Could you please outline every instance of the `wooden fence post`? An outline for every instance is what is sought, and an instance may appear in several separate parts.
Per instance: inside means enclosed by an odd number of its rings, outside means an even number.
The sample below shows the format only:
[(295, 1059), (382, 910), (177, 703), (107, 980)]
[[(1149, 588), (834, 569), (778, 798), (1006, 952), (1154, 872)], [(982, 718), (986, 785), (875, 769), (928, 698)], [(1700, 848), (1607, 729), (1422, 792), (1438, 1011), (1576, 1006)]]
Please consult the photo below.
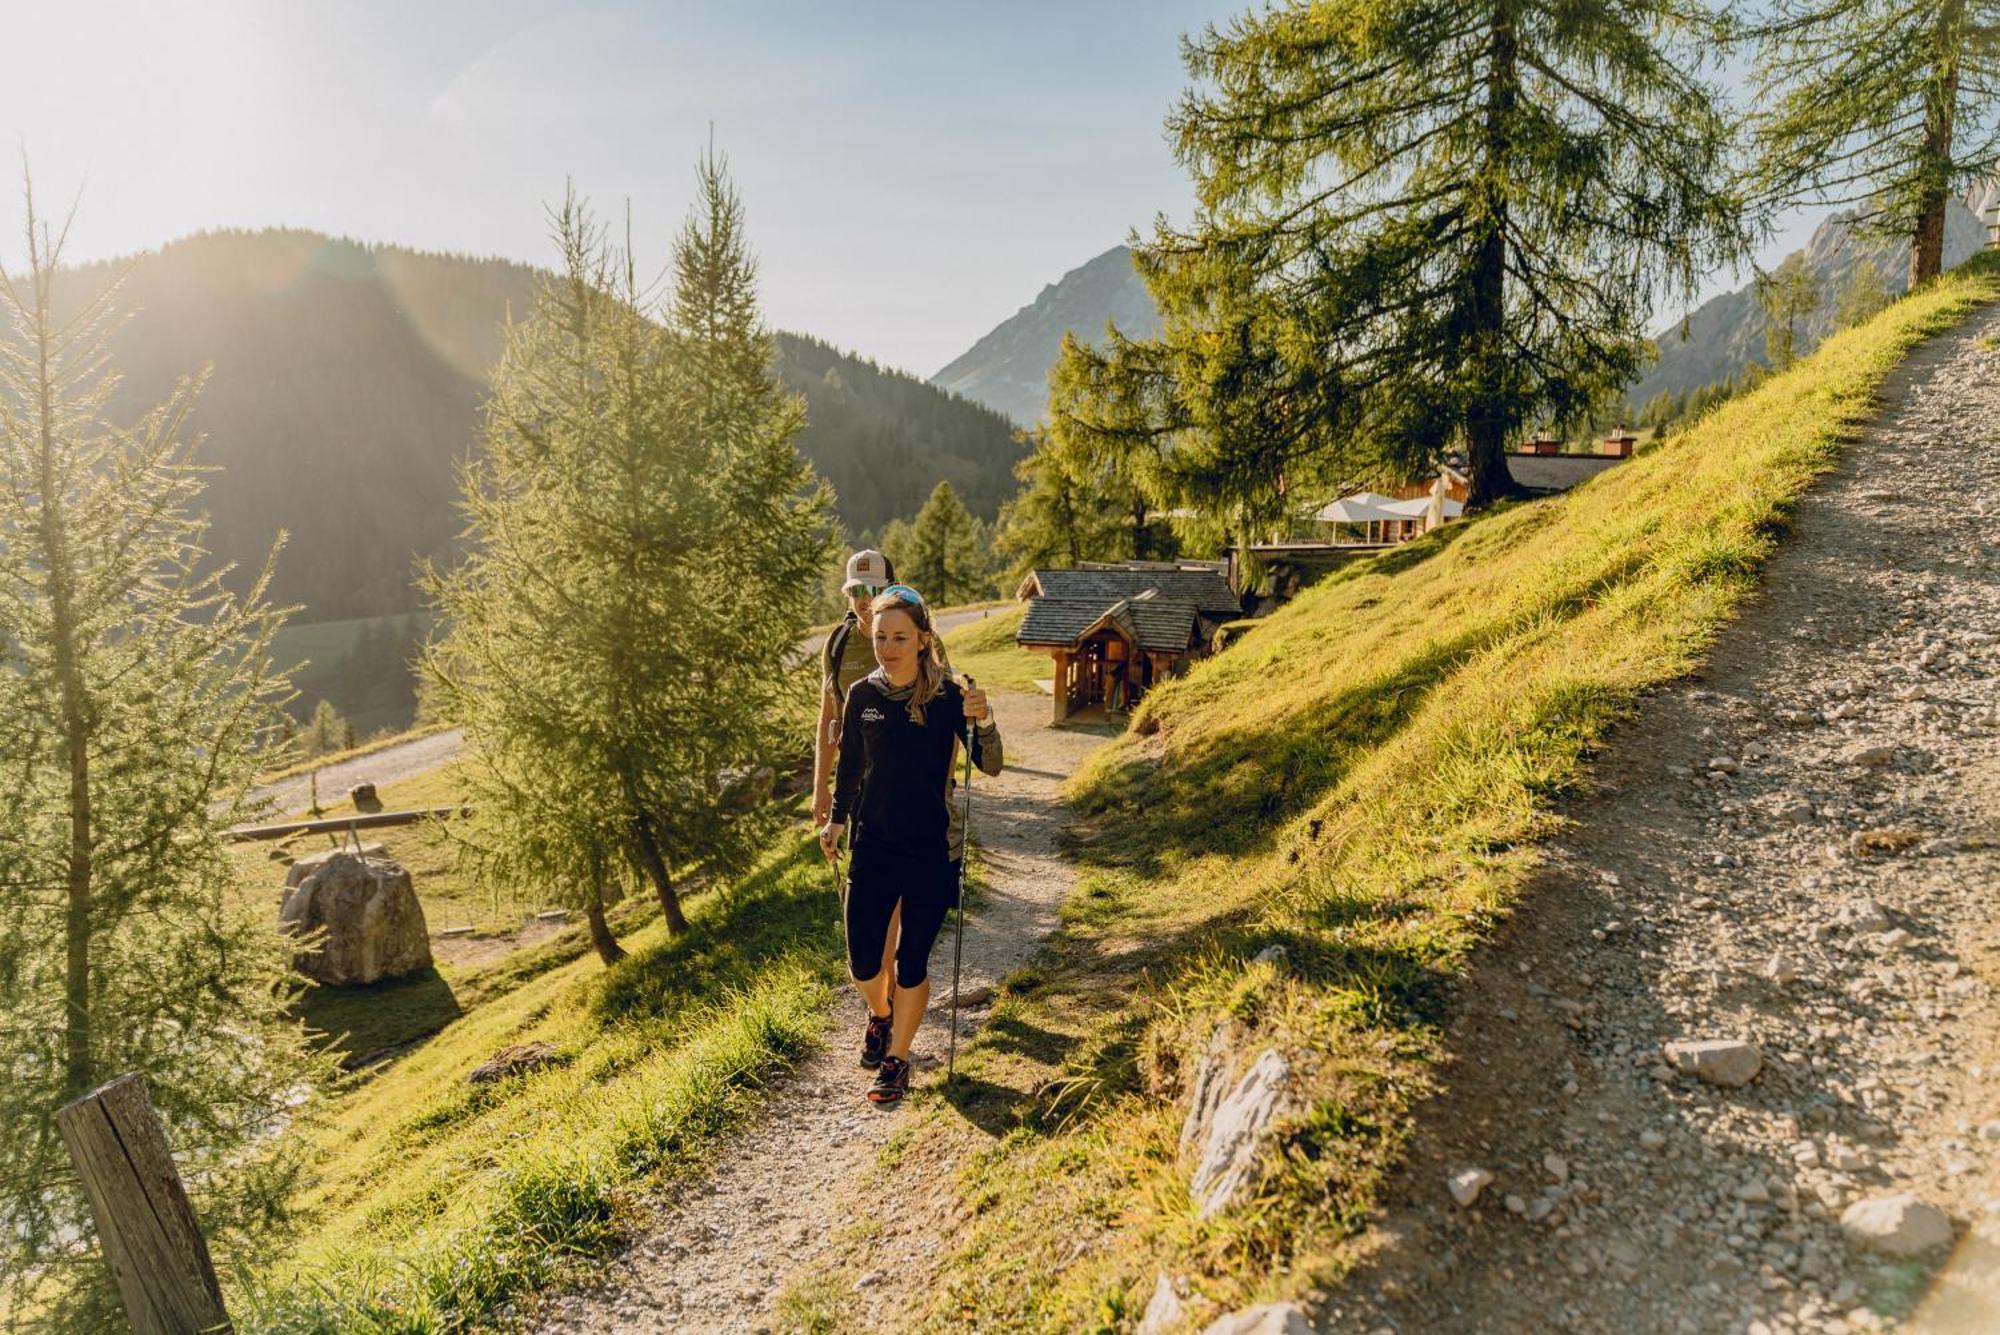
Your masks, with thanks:
[(211, 1260), (141, 1076), (127, 1073), (62, 1108), (57, 1115), (59, 1129), (86, 1191), (106, 1261), (112, 1269), (135, 1335), (187, 1335), (231, 1329)]

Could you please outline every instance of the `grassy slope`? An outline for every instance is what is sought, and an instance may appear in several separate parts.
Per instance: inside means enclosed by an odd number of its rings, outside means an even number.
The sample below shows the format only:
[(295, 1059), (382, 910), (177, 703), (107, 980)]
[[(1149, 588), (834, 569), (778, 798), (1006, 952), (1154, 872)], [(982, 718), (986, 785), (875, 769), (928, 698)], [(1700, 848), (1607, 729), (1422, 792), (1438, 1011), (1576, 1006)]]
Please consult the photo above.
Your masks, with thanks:
[[(632, 956), (610, 970), (553, 942), (480, 976), (487, 994), (434, 1039), (365, 1078), (335, 1103), (323, 1125), (293, 1133), (320, 1170), (309, 1207), (316, 1217), (294, 1253), (241, 1278), (234, 1308), (248, 1330), (446, 1330), (478, 1323), (513, 1296), (556, 1280), (615, 1246), (631, 1191), (700, 1165), (718, 1133), (752, 1108), (761, 1081), (811, 1047), (840, 970), (835, 905), (815, 846), (790, 838), (756, 872), (726, 890), (697, 897), (688, 936), (669, 943), (656, 921), (625, 939)], [(466, 1084), (467, 1072), (506, 1046), (545, 1042), (558, 1054), (553, 1066), (480, 1087)]]
[(1036, 678), (1049, 678), (1053, 663), (1047, 655), (1018, 648), (1014, 637), (1026, 612), (1025, 603), (949, 630), (945, 637), (954, 670), (969, 675), (988, 689), (1010, 689), (1033, 692)]
[[(1333, 576), (1247, 635), (1237, 647), (1149, 698), (1133, 735), (1104, 751), (1072, 785), (1087, 826), (1076, 853), (1086, 868), (1049, 956), (1014, 981), (960, 1070), (972, 1076), (957, 1111), (1001, 1135), (964, 1173), (964, 1239), (926, 1313), (933, 1329), (1119, 1329), (1136, 1317), (1162, 1268), (1192, 1278), (1197, 1315), (1334, 1281), (1426, 1089), (1446, 1002), (1469, 952), (1523, 888), (1555, 795), (1578, 782), (1591, 750), (1644, 691), (1690, 670), (1755, 581), (1799, 497), (1832, 462), (1881, 381), (1913, 344), (2000, 294), (2000, 265), (1977, 264), (1831, 342), (1806, 363), (1566, 497), (1504, 508)], [(1221, 1016), (1245, 1024), (1244, 1057), (1272, 1045), (1292, 1053), (1302, 1109), (1284, 1120), (1270, 1174), (1252, 1202), (1205, 1222), (1196, 1220), (1176, 1144), (1191, 1070)], [(1287, 965), (1247, 963), (1271, 942), (1287, 947)]]

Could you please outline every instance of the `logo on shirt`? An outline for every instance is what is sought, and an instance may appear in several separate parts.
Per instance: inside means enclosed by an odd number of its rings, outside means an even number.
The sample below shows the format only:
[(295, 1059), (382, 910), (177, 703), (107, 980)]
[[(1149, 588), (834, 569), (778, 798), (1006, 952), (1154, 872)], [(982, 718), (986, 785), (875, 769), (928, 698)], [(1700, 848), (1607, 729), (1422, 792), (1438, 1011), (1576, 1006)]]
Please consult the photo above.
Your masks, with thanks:
[(878, 723), (886, 720), (886, 715), (871, 705), (863, 708), (860, 718), (863, 722), (872, 723)]

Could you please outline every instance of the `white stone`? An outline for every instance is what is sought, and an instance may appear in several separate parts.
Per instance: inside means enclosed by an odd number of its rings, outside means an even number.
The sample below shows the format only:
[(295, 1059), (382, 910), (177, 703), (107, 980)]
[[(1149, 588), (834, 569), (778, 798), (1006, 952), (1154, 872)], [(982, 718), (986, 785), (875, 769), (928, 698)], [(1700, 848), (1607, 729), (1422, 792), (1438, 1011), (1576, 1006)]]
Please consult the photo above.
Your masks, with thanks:
[(1561, 1156), (1553, 1152), (1549, 1152), (1544, 1155), (1543, 1164), (1544, 1171), (1555, 1181), (1561, 1183), (1568, 1180), (1570, 1170), (1568, 1162)]
[(1168, 1276), (1163, 1272), (1158, 1277), (1155, 1289), (1137, 1328), (1136, 1335), (1167, 1335), (1180, 1327), (1185, 1318), (1185, 1309)]
[(1281, 1108), (1290, 1078), (1289, 1063), (1276, 1049), (1266, 1049), (1216, 1108), (1207, 1132), (1204, 1148), (1192, 1180), (1191, 1193), (1199, 1203), (1198, 1217), (1207, 1218), (1227, 1207), (1240, 1193), (1254, 1184), (1261, 1172), (1260, 1159), (1273, 1124)]
[(1665, 1147), (1666, 1141), (1665, 1135), (1657, 1130), (1648, 1129), (1640, 1133), (1638, 1140), (1641, 1147), (1651, 1151), (1657, 1151)]
[(1493, 1174), (1484, 1168), (1467, 1168), (1447, 1179), (1448, 1191), (1459, 1206), (1469, 1208), (1476, 1202), (1484, 1188), (1494, 1180)]
[(1755, 1044), (1738, 1040), (1711, 1039), (1670, 1041), (1664, 1045), (1663, 1052), (1670, 1065), (1681, 1074), (1692, 1075), (1706, 1083), (1727, 1087), (1737, 1087), (1748, 1084), (1761, 1071), (1761, 1053)]
[(1229, 1065), (1247, 1031), (1239, 1022), (1225, 1021), (1214, 1031), (1198, 1066), (1188, 1112), (1183, 1125), (1179, 1142), (1182, 1153), (1190, 1152), (1204, 1140), (1215, 1112), (1228, 1088)]
[(1850, 752), (1846, 758), (1849, 764), (1866, 767), (1882, 767), (1893, 763), (1898, 749), (1892, 745), (1876, 745), (1858, 748)]
[(1847, 907), (1843, 915), (1845, 921), (1855, 933), (1865, 935), (1880, 933), (1889, 929), (1892, 924), (1885, 910), (1872, 900), (1863, 900)]
[(1990, 1120), (1981, 1124), (1978, 1129), (1979, 1139), (1991, 1141), (2000, 1140), (2000, 1120)]
[(1201, 1335), (1315, 1335), (1303, 1307), (1291, 1302), (1265, 1304), (1221, 1317), (1204, 1329)]
[(1252, 963), (1267, 963), (1282, 966), (1288, 961), (1288, 951), (1284, 945), (1279, 943), (1273, 943), (1258, 951), (1253, 957)]
[(1841, 1228), (1850, 1243), (1892, 1256), (1909, 1257), (1950, 1245), (1954, 1237), (1953, 1223), (1943, 1210), (1916, 1197), (1914, 1193), (1905, 1192), (1887, 1196), (1869, 1198), (1852, 1203), (1841, 1215)]
[(1780, 951), (1773, 954), (1765, 963), (1762, 970), (1764, 976), (1780, 986), (1789, 985), (1800, 977), (1799, 971), (1795, 963), (1784, 952)]

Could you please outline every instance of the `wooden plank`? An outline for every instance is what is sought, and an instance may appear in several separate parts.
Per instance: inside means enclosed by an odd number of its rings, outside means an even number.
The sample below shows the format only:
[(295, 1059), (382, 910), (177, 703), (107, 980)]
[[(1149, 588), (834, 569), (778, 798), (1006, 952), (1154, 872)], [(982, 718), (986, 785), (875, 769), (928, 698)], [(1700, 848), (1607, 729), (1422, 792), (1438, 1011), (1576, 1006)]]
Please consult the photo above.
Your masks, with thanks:
[(232, 1329), (211, 1260), (141, 1075), (126, 1074), (58, 1110), (58, 1127), (84, 1187), (104, 1255), (116, 1281), (135, 1335), (187, 1335)]
[(226, 831), (224, 837), (234, 842), (279, 838), (301, 833), (329, 833), (407, 825), (427, 820), (442, 820), (471, 814), (470, 805), (451, 806), (357, 814), (350, 816), (288, 822), (259, 826), (237, 826)]

